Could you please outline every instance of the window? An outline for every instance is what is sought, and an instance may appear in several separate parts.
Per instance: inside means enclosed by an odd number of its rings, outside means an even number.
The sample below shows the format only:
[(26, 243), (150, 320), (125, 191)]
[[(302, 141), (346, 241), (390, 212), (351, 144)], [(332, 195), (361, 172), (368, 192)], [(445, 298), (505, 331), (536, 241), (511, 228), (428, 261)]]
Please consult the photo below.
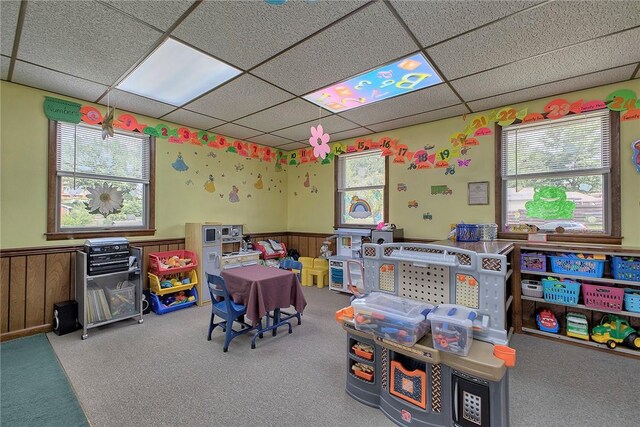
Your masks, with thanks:
[(154, 138), (144, 134), (116, 130), (114, 137), (102, 140), (102, 129), (97, 126), (59, 122), (51, 122), (50, 134), (48, 240), (116, 235), (149, 235), (154, 233), (154, 169), (155, 161)]
[(607, 110), (602, 110), (557, 119), (505, 127), (499, 132), (502, 190), (502, 203), (499, 221), (503, 224), (533, 224), (544, 231), (620, 237), (619, 212), (612, 204), (619, 193), (618, 148), (619, 142), (611, 135), (617, 135), (618, 117)]
[(380, 150), (340, 155), (337, 162), (336, 183), (336, 199), (335, 204), (336, 210), (335, 221), (336, 227), (343, 226), (354, 226), (371, 227), (383, 221), (388, 223), (388, 196), (387, 173), (388, 162), (386, 157), (381, 156)]

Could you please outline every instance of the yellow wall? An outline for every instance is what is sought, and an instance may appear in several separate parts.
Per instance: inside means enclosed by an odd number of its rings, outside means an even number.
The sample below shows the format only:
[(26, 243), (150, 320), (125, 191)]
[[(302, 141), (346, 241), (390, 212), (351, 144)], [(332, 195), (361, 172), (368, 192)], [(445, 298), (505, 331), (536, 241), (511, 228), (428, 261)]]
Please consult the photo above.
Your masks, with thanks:
[[(275, 162), (265, 163), (255, 159), (246, 159), (236, 154), (188, 144), (172, 144), (158, 137), (156, 148), (156, 235), (145, 239), (184, 237), (184, 222), (214, 221), (245, 225), (245, 233), (274, 231), (285, 231), (287, 227), (287, 172), (275, 172)], [(14, 248), (53, 245), (76, 244), (83, 241), (46, 241), (47, 189), (48, 121), (43, 111), (44, 95), (73, 100), (86, 106), (90, 103), (3, 81), (0, 86), (1, 106), (0, 248)], [(190, 168), (184, 172), (178, 172), (170, 166), (177, 158), (178, 152), (182, 153), (185, 162)], [(205, 191), (204, 186), (210, 173), (214, 176), (216, 190), (213, 194)], [(232, 184), (238, 187), (240, 201), (236, 203), (228, 202)], [(155, 126), (159, 121), (135, 114), (140, 122)], [(259, 190), (254, 187), (259, 172), (262, 177), (264, 189)], [(102, 112), (106, 107), (96, 105)], [(214, 153), (216, 158), (209, 157), (208, 153)], [(186, 184), (189, 179), (193, 185)]]
[[(418, 170), (408, 170), (407, 165), (390, 164), (390, 222), (404, 229), (404, 237), (432, 239), (440, 239), (446, 237), (451, 223), (491, 223), (495, 221), (494, 201), (494, 135), (478, 138), (482, 144), (471, 149), (467, 157), (472, 159), (468, 168), (456, 167), (455, 176), (444, 176), (444, 169)], [(289, 186), (288, 227), (290, 231), (302, 231), (330, 233), (333, 227), (333, 216), (334, 166), (330, 165), (301, 165), (289, 169)], [(640, 175), (631, 162), (631, 144), (640, 138), (640, 120), (621, 122), (621, 200), (623, 245), (628, 246), (640, 246)], [(407, 144), (410, 151), (415, 151), (426, 145), (434, 144), (437, 148), (449, 148), (449, 135), (463, 130), (467, 123), (462, 116), (366, 136), (374, 141), (385, 135), (398, 140), (400, 144)], [(629, 88), (640, 94), (640, 80), (635, 80), (562, 95), (570, 102), (580, 100), (602, 100), (616, 88)], [(490, 204), (469, 206), (467, 202), (467, 182), (490, 181)], [(513, 105), (517, 111), (527, 107), (529, 112), (542, 112), (544, 105), (559, 96)], [(448, 185), (453, 191), (452, 196), (430, 195), (431, 185)], [(303, 187), (301, 178), (306, 172), (310, 173), (319, 193), (313, 194)], [(397, 183), (406, 183), (408, 188), (406, 192), (397, 192)], [(408, 200), (417, 200), (419, 208), (408, 208)], [(432, 213), (433, 220), (423, 220), (423, 213)], [(345, 144), (352, 144), (354, 139), (340, 141)], [(479, 114), (488, 113), (482, 112), (467, 116), (468, 120)]]

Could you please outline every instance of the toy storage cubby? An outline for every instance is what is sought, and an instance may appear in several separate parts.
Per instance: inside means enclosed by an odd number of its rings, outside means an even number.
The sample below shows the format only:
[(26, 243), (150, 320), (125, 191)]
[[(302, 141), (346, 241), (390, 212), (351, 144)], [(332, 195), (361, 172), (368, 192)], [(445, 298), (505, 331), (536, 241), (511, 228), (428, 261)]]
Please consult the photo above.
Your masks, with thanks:
[[(621, 344), (612, 349), (608, 348), (606, 344), (586, 339), (583, 335), (573, 333), (576, 315), (584, 316), (590, 333), (595, 326), (599, 324), (604, 316), (612, 314), (625, 320), (640, 335), (640, 251), (634, 249), (616, 248), (610, 249), (596, 246), (567, 244), (538, 244), (530, 242), (516, 245), (520, 264), (514, 282), (514, 289), (520, 314), (514, 320), (516, 331), (548, 337), (566, 342), (599, 348), (611, 352), (620, 352), (640, 359), (640, 351)], [(535, 319), (537, 313), (544, 309), (550, 310), (556, 318), (559, 325), (558, 333), (545, 332), (538, 329)], [(576, 258), (573, 254), (583, 254), (587, 258)], [(587, 256), (605, 257), (605, 259), (594, 259)]]
[(192, 306), (197, 303), (198, 297), (196, 287), (198, 280), (196, 269), (197, 265), (197, 259), (194, 252), (183, 250), (149, 253), (149, 285), (152, 311), (160, 315)]

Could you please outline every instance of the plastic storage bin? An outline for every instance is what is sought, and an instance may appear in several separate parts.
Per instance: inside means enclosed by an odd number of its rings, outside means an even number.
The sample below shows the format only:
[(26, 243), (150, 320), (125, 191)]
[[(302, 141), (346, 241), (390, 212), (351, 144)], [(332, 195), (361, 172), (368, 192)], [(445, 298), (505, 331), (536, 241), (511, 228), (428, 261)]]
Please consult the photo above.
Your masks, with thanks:
[(479, 236), (481, 241), (493, 241), (497, 239), (498, 233), (498, 228), (497, 224), (479, 224)]
[(150, 294), (151, 304), (151, 308), (153, 312), (160, 315), (178, 310), (192, 306), (198, 301), (198, 295), (195, 287), (191, 289), (184, 291), (187, 298), (193, 296), (195, 300), (173, 305), (168, 306), (162, 303), (161, 297), (153, 293)]
[(456, 224), (456, 240), (462, 242), (476, 242), (480, 240), (480, 229), (478, 225), (474, 224)]
[(565, 274), (579, 276), (601, 278), (603, 276), (606, 260), (584, 259), (580, 258), (557, 256), (550, 256), (552, 272), (561, 274)]
[(387, 294), (374, 292), (363, 298), (355, 299), (351, 304), (354, 308), (355, 327), (359, 330), (373, 333), (375, 335), (406, 346), (412, 346), (428, 332), (429, 326), (426, 316), (433, 308), (431, 304)]
[(473, 341), (473, 322), (477, 316), (476, 311), (464, 306), (452, 304), (442, 304), (431, 310), (427, 317), (431, 324), (434, 349), (454, 353), (463, 356), (467, 356)]
[(569, 305), (578, 305), (581, 284), (578, 282), (567, 280), (559, 280), (554, 278), (542, 279), (542, 281), (544, 298), (546, 301)]
[(523, 295), (532, 297), (543, 298), (543, 287), (540, 281), (534, 280), (521, 280), (521, 291)]
[(546, 257), (544, 254), (536, 253), (520, 253), (520, 267), (521, 271), (525, 271), (546, 272)]
[[(178, 273), (188, 271), (197, 267), (197, 258), (194, 252), (183, 250), (177, 250), (175, 251), (157, 252), (149, 254), (149, 271), (157, 275)], [(178, 257), (179, 259), (190, 260), (188, 264), (171, 267), (167, 267), (167, 261), (173, 257)]]
[(635, 289), (627, 288), (624, 295), (624, 302), (625, 310), (632, 312), (640, 313), (640, 289), (636, 288)]
[(640, 258), (625, 258), (617, 256), (613, 256), (611, 263), (612, 269), (612, 273), (615, 279), (619, 280), (638, 281), (640, 282)]
[(583, 301), (584, 305), (588, 307), (613, 311), (621, 311), (623, 306), (624, 289), (607, 286), (587, 284), (583, 282), (581, 289), (582, 289)]
[(112, 316), (117, 317), (135, 314), (139, 310), (136, 310), (136, 286), (134, 283), (129, 286), (118, 289), (106, 287), (104, 289)]

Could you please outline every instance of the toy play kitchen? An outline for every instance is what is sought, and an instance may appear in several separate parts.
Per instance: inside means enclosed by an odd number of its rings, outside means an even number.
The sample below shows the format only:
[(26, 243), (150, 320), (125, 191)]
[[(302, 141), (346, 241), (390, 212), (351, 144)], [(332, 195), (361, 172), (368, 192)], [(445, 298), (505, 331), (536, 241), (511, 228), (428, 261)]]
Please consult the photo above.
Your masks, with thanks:
[[(348, 280), (347, 267), (349, 260), (362, 265), (362, 249), (363, 239), (369, 242), (371, 234), (371, 230), (367, 229), (358, 229), (338, 228), (335, 235), (336, 243), (336, 255), (329, 257), (329, 289), (343, 292), (350, 292)], [(359, 268), (352, 268), (352, 271), (357, 271)]]
[(509, 426), (508, 393), (508, 367), (515, 366), (515, 351), (508, 346), (505, 285), (507, 274), (507, 259), (497, 246), (496, 251), (479, 248), (475, 251), (458, 247), (452, 242), (435, 244), (394, 243), (362, 245), (364, 268), (364, 297), (354, 299), (350, 306), (336, 312), (336, 319), (347, 333), (347, 393), (360, 402), (379, 408), (398, 425), (442, 426)]

